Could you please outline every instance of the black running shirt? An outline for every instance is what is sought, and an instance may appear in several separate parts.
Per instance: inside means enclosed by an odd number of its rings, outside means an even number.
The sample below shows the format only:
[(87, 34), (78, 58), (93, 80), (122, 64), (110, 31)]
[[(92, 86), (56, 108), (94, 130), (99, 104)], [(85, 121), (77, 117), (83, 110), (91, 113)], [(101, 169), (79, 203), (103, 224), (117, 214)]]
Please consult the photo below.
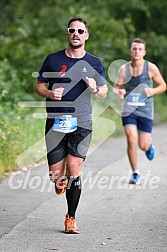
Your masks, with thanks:
[(106, 84), (105, 77), (105, 73), (103, 65), (100, 59), (91, 54), (87, 52), (86, 53), (83, 58), (69, 58), (65, 53), (65, 49), (57, 52), (50, 54), (46, 57), (41, 68), (39, 72), (38, 80), (42, 82), (48, 83), (48, 89), (52, 90), (57, 87), (62, 87), (64, 88), (62, 100), (60, 101), (53, 101), (49, 99), (46, 99), (46, 110), (49, 116), (54, 118), (59, 114), (68, 114), (72, 113), (73, 115), (78, 117), (79, 121), (85, 121), (91, 119), (92, 108), (90, 98), (91, 94), (87, 87), (85, 80), (85, 77), (93, 78), (96, 80), (97, 86), (101, 86)]

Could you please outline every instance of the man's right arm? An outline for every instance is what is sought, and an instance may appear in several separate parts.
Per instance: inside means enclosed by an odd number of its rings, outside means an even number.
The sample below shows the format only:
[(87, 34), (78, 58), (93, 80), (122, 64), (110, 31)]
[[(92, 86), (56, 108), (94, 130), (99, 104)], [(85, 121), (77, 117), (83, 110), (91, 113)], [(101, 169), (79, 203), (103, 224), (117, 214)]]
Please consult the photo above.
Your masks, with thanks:
[(120, 67), (118, 71), (117, 79), (113, 89), (113, 93), (115, 94), (122, 99), (123, 99), (125, 94), (126, 94), (126, 90), (123, 87), (123, 85), (125, 81), (125, 65), (124, 65)]
[(48, 98), (48, 95), (50, 90), (47, 89), (46, 84), (45, 82), (37, 81), (35, 85), (35, 92), (40, 96), (45, 97), (43, 98)]

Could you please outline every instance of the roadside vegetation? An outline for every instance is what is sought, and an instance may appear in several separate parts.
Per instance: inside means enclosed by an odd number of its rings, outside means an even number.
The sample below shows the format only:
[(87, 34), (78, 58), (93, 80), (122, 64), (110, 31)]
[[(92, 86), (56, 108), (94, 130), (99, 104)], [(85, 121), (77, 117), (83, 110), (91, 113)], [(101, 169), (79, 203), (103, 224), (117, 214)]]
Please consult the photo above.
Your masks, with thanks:
[[(147, 59), (155, 63), (160, 69), (163, 76), (167, 81), (167, 74), (166, 70), (167, 60), (166, 56), (167, 46), (166, 18), (163, 11), (167, 8), (167, 4), (166, 0), (159, 1), (155, 0), (150, 1), (144, 0), (130, 0), (126, 1), (122, 0), (104, 1), (99, 0), (93, 1), (85, 0), (83, 5), (82, 1), (70, 0), (53, 0), (41, 1), (37, 0), (31, 1), (26, 0), (16, 1), (17, 0), (8, 1), (2, 0), (0, 4), (0, 20), (2, 25), (0, 27), (0, 46), (1, 50), (0, 57), (0, 179), (4, 174), (22, 168), (17, 164), (18, 157), (38, 141), (44, 137), (44, 119), (35, 118), (33, 113), (46, 113), (44, 108), (20, 106), (20, 102), (32, 102), (43, 100), (34, 93), (34, 85), (36, 80), (33, 76), (39, 69), (46, 55), (51, 52), (59, 50), (66, 47), (65, 31), (68, 20), (75, 16), (80, 16), (88, 20), (90, 24), (90, 38), (87, 42), (86, 49), (101, 58), (105, 67), (108, 82), (113, 86), (113, 82), (108, 75), (108, 70), (111, 63), (118, 59), (129, 60), (129, 46), (133, 38), (140, 37), (146, 40), (147, 44)], [(105, 108), (100, 117), (102, 119), (97, 119), (97, 115), (101, 108), (100, 102), (93, 101), (94, 113), (94, 127), (95, 131), (92, 140), (92, 144), (97, 143), (112, 135), (116, 136), (122, 134), (121, 118), (112, 107), (103, 102), (103, 108)], [(155, 97), (155, 124), (167, 121), (167, 115), (166, 111), (167, 103), (167, 94)], [(36, 158), (39, 162), (46, 159), (43, 153), (46, 145), (41, 141), (42, 145), (33, 149), (32, 157), (38, 155), (41, 159)]]

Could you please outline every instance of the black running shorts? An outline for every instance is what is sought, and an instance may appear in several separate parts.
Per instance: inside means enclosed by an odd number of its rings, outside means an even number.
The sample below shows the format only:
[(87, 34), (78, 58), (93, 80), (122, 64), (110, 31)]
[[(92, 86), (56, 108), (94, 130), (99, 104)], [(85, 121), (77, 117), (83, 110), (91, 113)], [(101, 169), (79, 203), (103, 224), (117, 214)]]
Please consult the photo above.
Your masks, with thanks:
[(62, 133), (54, 131), (53, 130), (54, 119), (47, 119), (46, 123), (45, 132), (45, 137), (47, 150), (47, 154), (48, 164), (52, 165), (62, 160), (65, 156), (69, 154), (80, 157), (84, 159), (86, 158), (86, 155), (90, 144), (92, 133), (92, 121), (88, 121), (80, 122), (78, 123), (78, 127), (76, 131), (69, 133)]

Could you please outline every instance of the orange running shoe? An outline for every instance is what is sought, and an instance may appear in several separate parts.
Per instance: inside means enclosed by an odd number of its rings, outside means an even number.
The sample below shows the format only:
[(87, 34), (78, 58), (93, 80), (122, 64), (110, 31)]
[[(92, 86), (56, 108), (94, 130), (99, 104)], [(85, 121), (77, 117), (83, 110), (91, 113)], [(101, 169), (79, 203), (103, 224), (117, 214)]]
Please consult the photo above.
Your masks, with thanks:
[(59, 195), (63, 194), (66, 190), (68, 184), (68, 180), (63, 180), (65, 181), (61, 181), (58, 186), (57, 188), (56, 183), (55, 184), (55, 192), (58, 196)]
[(69, 216), (67, 213), (65, 220), (64, 225), (65, 223), (65, 232), (68, 234), (79, 234), (79, 229), (77, 227), (76, 223), (76, 219), (72, 217), (69, 218)]

